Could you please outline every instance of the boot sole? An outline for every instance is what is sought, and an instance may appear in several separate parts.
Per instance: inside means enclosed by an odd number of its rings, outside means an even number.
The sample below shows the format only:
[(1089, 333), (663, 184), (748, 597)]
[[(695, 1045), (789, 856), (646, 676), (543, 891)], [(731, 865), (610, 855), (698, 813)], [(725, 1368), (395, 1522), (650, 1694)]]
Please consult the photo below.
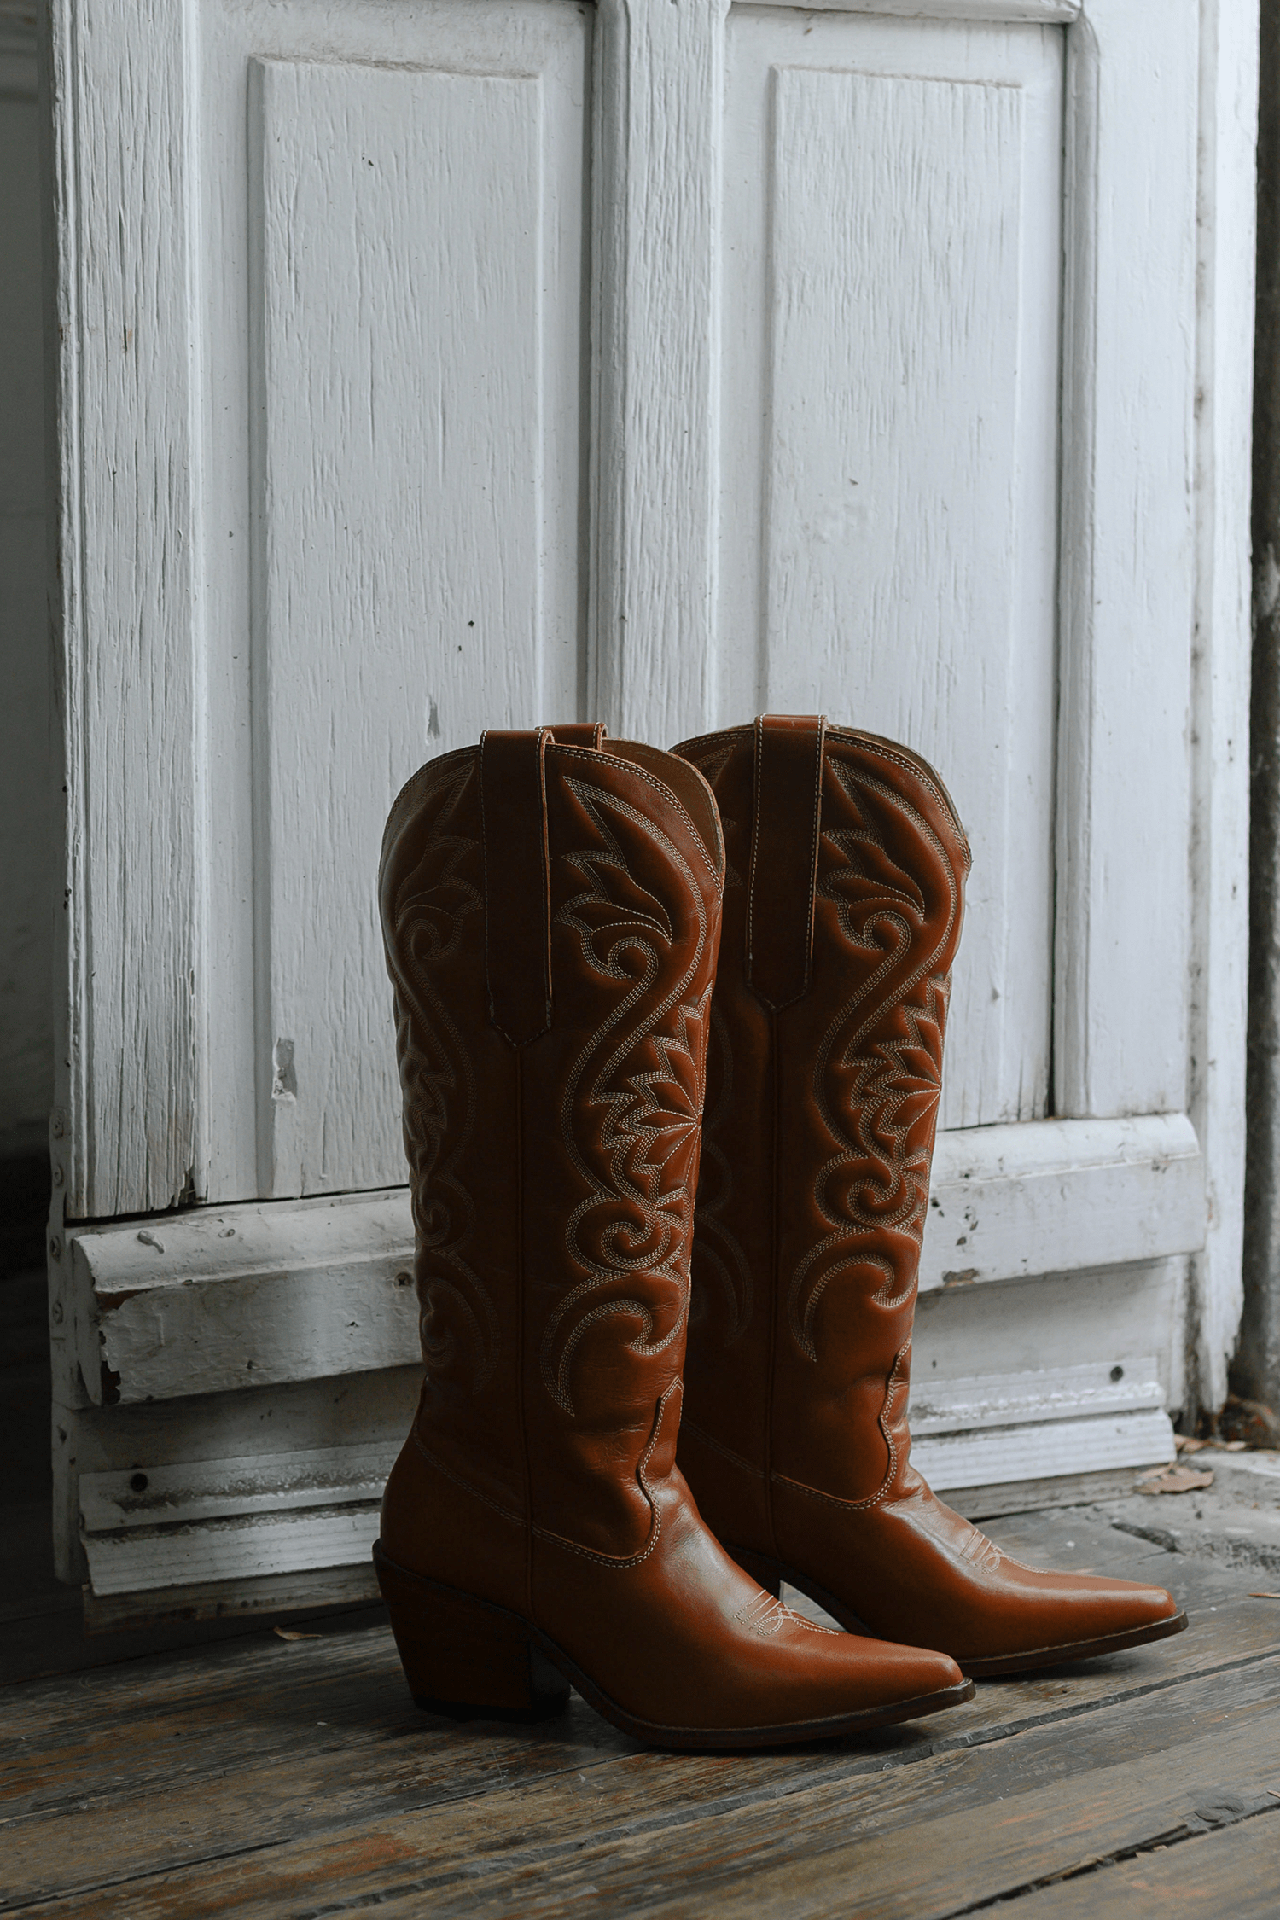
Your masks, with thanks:
[(606, 1694), (549, 1636), (513, 1612), (399, 1567), (378, 1545), (373, 1548), (373, 1560), (412, 1697), (419, 1708), (459, 1720), (485, 1718), (531, 1724), (563, 1710), (570, 1684), (601, 1716), (625, 1734), (647, 1744), (679, 1750), (756, 1749), (830, 1739), (868, 1731), (946, 1710), (974, 1698), (974, 1681), (911, 1698), (835, 1716), (780, 1725), (716, 1729), (655, 1724), (631, 1713)]
[[(964, 1673), (971, 1678), (989, 1678), (1047, 1668), (1123, 1650), (1168, 1638), (1185, 1630), (1190, 1622), (1184, 1609), (1175, 1614), (1147, 1625), (1081, 1641), (1064, 1643), (1014, 1653), (971, 1658), (960, 1655), (953, 1656)], [(875, 1638), (863, 1621), (835, 1596), (804, 1574), (753, 1552), (726, 1544), (725, 1551), (777, 1599), (782, 1580), (799, 1589), (850, 1633)]]

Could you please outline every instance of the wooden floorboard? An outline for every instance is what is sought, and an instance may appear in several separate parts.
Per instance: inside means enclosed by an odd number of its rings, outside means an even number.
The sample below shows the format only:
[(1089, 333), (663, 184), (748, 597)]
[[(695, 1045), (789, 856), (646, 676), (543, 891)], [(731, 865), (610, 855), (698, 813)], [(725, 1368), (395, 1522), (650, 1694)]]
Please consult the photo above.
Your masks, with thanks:
[(48, 1574), (47, 1497), (28, 1473), (19, 1503), (0, 1507), (0, 1706), (0, 1911), (62, 1920), (322, 1920), (322, 1916), (564, 1920), (627, 1913), (733, 1920), (838, 1915), (841, 1920), (950, 1920), (999, 1908), (1020, 1920), (1156, 1914), (1280, 1917), (1280, 1603), (1249, 1597), (1276, 1585), (1268, 1575), (1206, 1552), (1169, 1551), (1168, 1503), (1046, 1513), (1006, 1516), (988, 1529), (1021, 1560), (1162, 1581), (1191, 1611), (1192, 1630), (1163, 1644), (1044, 1674), (985, 1684), (966, 1708), (856, 1741), (749, 1755), (651, 1753), (607, 1726), (576, 1696), (562, 1717), (535, 1728), (453, 1724), (412, 1707), (380, 1608), (292, 1623), (311, 1637), (284, 1640), (260, 1623), (82, 1640), (74, 1596)]
[[(1227, 1699), (1217, 1676), (1187, 1687), (1181, 1704), (1165, 1690), (1082, 1717), (1065, 1737), (1062, 1722), (972, 1750), (955, 1747), (882, 1772), (811, 1754), (807, 1773), (779, 1779), (759, 1757), (748, 1782), (740, 1760), (639, 1754), (588, 1770), (569, 1768), (383, 1818), (350, 1819), (351, 1802), (334, 1803), (310, 1831), (269, 1846), (245, 1834), (239, 1851), (95, 1888), (86, 1883), (42, 1910), (152, 1920), (219, 1914), (250, 1920), (260, 1915), (364, 1911), (469, 1915), (693, 1911), (729, 1916), (775, 1911), (798, 1915), (941, 1916), (965, 1912), (1090, 1863), (1280, 1809), (1280, 1662), (1268, 1661), (1241, 1676)], [(195, 1793), (156, 1825), (172, 1860), (178, 1835), (199, 1815)], [(101, 1848), (123, 1817), (117, 1807), (89, 1823)], [(227, 1801), (245, 1805), (266, 1784), (250, 1778)], [(27, 1833), (36, 1864), (48, 1846), (37, 1825)], [(36, 1883), (24, 1897), (49, 1901), (50, 1887)], [(126, 1825), (147, 1821), (140, 1807)]]
[(983, 1686), (974, 1705), (861, 1743), (753, 1756), (661, 1755), (635, 1747), (575, 1700), (569, 1713), (539, 1730), (457, 1725), (417, 1713), (407, 1699), (386, 1629), (329, 1630), (321, 1641), (246, 1641), (11, 1689), (5, 1720), (0, 1882), (8, 1908), (52, 1901), (102, 1914), (302, 1911), (317, 1870), (341, 1906), (389, 1897), (382, 1876), (412, 1860), (410, 1901), (431, 1890), (433, 1912), (461, 1875), (467, 1912), (542, 1911), (529, 1879), (549, 1882), (553, 1911), (588, 1911), (607, 1863), (618, 1901), (637, 1911), (652, 1904), (673, 1848), (706, 1897), (741, 1857), (752, 1873), (793, 1872), (795, 1850), (842, 1882), (846, 1831), (899, 1820), (907, 1844), (924, 1809), (934, 1818), (961, 1793), (966, 1807), (1057, 1785), (1119, 1753), (1172, 1755), (1194, 1731), (1213, 1742), (1220, 1720), (1263, 1727), (1280, 1693), (1280, 1621), (1244, 1595), (1220, 1607), (1213, 1629), (1079, 1670)]
[(1177, 1845), (1158, 1848), (1037, 1891), (1031, 1891), (1004, 1910), (1010, 1920), (1097, 1920), (1100, 1914), (1123, 1916), (1125, 1920), (1274, 1920), (1280, 1908), (1280, 1839), (1274, 1819), (1249, 1818)]

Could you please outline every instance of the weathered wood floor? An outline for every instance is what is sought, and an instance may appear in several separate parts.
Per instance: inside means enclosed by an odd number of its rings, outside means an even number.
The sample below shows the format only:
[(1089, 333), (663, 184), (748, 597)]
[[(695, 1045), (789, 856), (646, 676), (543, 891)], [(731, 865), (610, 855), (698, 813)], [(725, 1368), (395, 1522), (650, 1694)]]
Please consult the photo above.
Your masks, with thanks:
[(375, 1610), (310, 1622), (312, 1637), (284, 1640), (269, 1628), (175, 1647), (136, 1637), (82, 1643), (71, 1596), (51, 1587), (43, 1570), (42, 1507), (29, 1500), (4, 1516), (4, 1588), (0, 1591), (1, 1911), (91, 1920), (190, 1920), (194, 1917), (605, 1915), (959, 1916), (1000, 1905), (1022, 1920), (1067, 1916), (1280, 1916), (1280, 1601), (1250, 1598), (1250, 1590), (1280, 1590), (1277, 1575), (1173, 1551), (1120, 1529), (1105, 1508), (1015, 1517), (990, 1528), (1024, 1557), (1160, 1578), (1193, 1610), (1193, 1630), (1165, 1645), (1023, 1680), (984, 1684), (972, 1705), (859, 1743), (751, 1756), (672, 1756), (645, 1751), (613, 1731), (576, 1698), (563, 1719), (535, 1729), (453, 1724), (416, 1712), (405, 1691), (387, 1625)]
[(286, 1641), (269, 1632), (10, 1683), (3, 1693), (4, 1798), (0, 1876), (5, 1911), (150, 1920), (174, 1916), (471, 1915), (624, 1913), (956, 1916), (1004, 1902), (1023, 1915), (1280, 1914), (1280, 1604), (1248, 1597), (1249, 1576), (1183, 1563), (1081, 1512), (1023, 1519), (1000, 1529), (1018, 1547), (1078, 1565), (1127, 1565), (1171, 1575), (1197, 1613), (1194, 1631), (1166, 1646), (1024, 1681), (986, 1684), (971, 1707), (858, 1744), (747, 1757), (671, 1756), (639, 1750), (576, 1701), (561, 1722), (536, 1730), (454, 1725), (419, 1714), (407, 1700), (386, 1625), (371, 1613), (313, 1625), (320, 1637)]

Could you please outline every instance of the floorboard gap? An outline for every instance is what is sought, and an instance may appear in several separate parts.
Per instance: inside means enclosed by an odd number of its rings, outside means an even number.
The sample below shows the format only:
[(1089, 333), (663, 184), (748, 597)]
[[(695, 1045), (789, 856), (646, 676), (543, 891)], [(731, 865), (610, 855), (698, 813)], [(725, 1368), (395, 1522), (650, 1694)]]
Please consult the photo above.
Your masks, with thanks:
[(1073, 1866), (1026, 1882), (948, 1911), (940, 1920), (966, 1920), (967, 1916), (990, 1910), (1002, 1904), (1008, 1904), (1060, 1883), (1083, 1878), (1158, 1850), (1167, 1849), (1210, 1832), (1225, 1830), (1266, 1814), (1280, 1812), (1280, 1801), (1260, 1794), (1256, 1799), (1241, 1803), (1238, 1808), (1223, 1806), (1198, 1810), (1176, 1827), (1154, 1836), (1137, 1846), (1130, 1846), (1080, 1862)]

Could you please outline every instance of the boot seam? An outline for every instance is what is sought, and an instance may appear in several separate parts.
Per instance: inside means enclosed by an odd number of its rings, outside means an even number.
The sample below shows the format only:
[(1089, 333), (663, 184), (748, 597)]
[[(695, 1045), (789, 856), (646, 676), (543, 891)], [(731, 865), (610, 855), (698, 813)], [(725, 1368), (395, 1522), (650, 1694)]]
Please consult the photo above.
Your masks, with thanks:
[(848, 1511), (864, 1511), (883, 1504), (888, 1488), (883, 1486), (872, 1495), (860, 1500), (851, 1500), (841, 1496), (832, 1495), (785, 1474), (775, 1473), (770, 1477), (773, 1481), (827, 1504)]
[(780, 1125), (781, 1072), (778, 1042), (778, 1014), (776, 1009), (770, 1009), (770, 1053), (771, 1089), (770, 1116), (772, 1135), (770, 1145), (770, 1272), (771, 1310), (768, 1320), (768, 1364), (764, 1443), (766, 1516), (770, 1544), (775, 1557), (778, 1549), (773, 1496), (773, 1443), (775, 1388), (778, 1363), (778, 1318), (781, 1302), (779, 1240)]
[(682, 1415), (682, 1429), (695, 1435), (699, 1441), (725, 1458), (731, 1463), (747, 1471), (754, 1477), (761, 1480), (767, 1479), (766, 1471), (710, 1435), (696, 1423)]
[(517, 1145), (516, 1186), (517, 1289), (518, 1293), (517, 1376), (524, 1500), (526, 1517), (525, 1594), (527, 1617), (534, 1620), (533, 1533), (532, 1484), (526, 1398), (526, 1334), (527, 1306), (524, 1191), (525, 1161), (523, 1081), (523, 1057), (517, 1049), (515, 1060), (516, 1134)]
[(896, 1354), (886, 1382), (884, 1397), (876, 1420), (887, 1447), (888, 1461), (882, 1482), (873, 1494), (859, 1500), (830, 1495), (786, 1475), (779, 1474), (773, 1477), (815, 1497), (854, 1511), (868, 1510), (882, 1504), (891, 1490), (897, 1475), (898, 1465), (898, 1448), (886, 1421), (886, 1413), (890, 1409), (895, 1388), (898, 1384), (904, 1355), (909, 1349), (909, 1343)]
[(415, 1428), (411, 1430), (410, 1438), (422, 1458), (430, 1467), (463, 1491), (505, 1519), (522, 1528), (527, 1527), (527, 1522), (518, 1514), (483, 1492), (467, 1479), (449, 1467), (427, 1448)]
[(637, 1478), (650, 1508), (651, 1523), (650, 1534), (644, 1547), (635, 1554), (624, 1558), (605, 1554), (574, 1542), (542, 1526), (534, 1525), (531, 1530), (532, 1534), (603, 1566), (621, 1570), (636, 1566), (648, 1559), (658, 1545), (662, 1529), (661, 1514), (645, 1471), (655, 1449), (662, 1426), (667, 1401), (683, 1382), (677, 1376), (659, 1398), (650, 1439), (637, 1465)]

